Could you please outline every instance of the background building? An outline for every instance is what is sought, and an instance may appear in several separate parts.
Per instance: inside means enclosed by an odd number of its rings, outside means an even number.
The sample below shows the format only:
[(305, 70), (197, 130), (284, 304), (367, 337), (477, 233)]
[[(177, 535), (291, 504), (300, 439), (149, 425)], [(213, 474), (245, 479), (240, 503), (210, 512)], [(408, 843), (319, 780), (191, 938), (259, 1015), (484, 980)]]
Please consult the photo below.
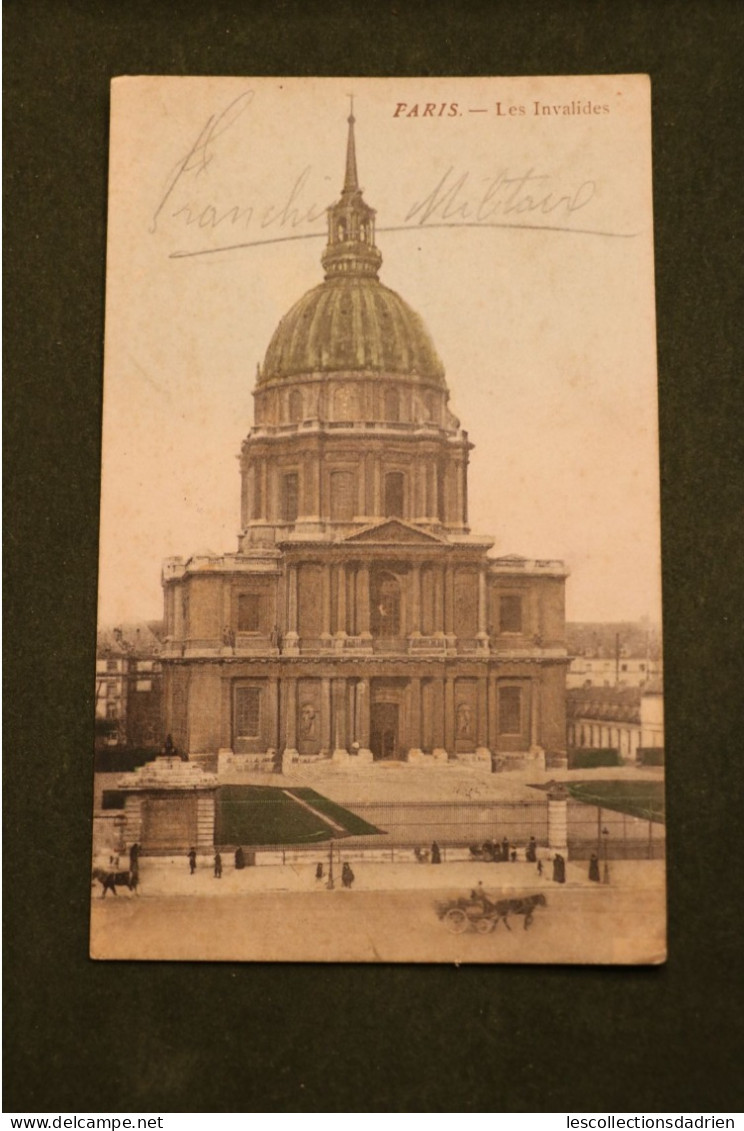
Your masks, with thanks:
[(639, 761), (663, 761), (664, 735), (663, 697), (661, 682), (651, 680), (642, 687), (591, 687), (570, 689), (567, 693), (567, 741), (569, 747), (588, 749), (615, 749), (622, 761), (632, 763)]
[(100, 628), (97, 635), (96, 668), (96, 747), (153, 750), (162, 745), (162, 676), (160, 660), (162, 624), (139, 622), (119, 625), (112, 629)]
[(442, 363), (419, 316), (377, 277), (382, 258), (375, 242), (375, 212), (364, 201), (358, 184), (352, 116), (341, 199), (328, 210), (328, 243), (322, 259), (326, 279), (297, 302), (280, 322), (255, 378), (255, 423), (241, 449), (241, 531), (237, 553), (169, 559), (164, 565), (165, 637), (162, 655), (166, 730), (191, 758), (272, 769), (305, 759), (443, 761), (454, 758), (502, 767), (565, 757), (565, 568), (560, 561), (488, 556), (491, 540), (469, 533), (467, 497), (468, 437), (451, 411)]
[(567, 646), (571, 660), (567, 675), (567, 688), (642, 687), (650, 682), (659, 686), (663, 675), (661, 629), (645, 618), (635, 622), (569, 622), (566, 626)]

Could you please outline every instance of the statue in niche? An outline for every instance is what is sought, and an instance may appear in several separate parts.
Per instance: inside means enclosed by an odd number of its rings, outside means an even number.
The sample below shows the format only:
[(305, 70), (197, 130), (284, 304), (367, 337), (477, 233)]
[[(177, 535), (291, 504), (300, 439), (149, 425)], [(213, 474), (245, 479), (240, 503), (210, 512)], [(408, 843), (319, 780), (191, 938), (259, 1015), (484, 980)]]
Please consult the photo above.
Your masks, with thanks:
[(472, 711), (470, 705), (466, 703), (460, 703), (457, 708), (457, 732), (458, 738), (468, 739), (473, 737), (472, 720)]
[(303, 739), (312, 739), (316, 738), (317, 724), (317, 713), (314, 706), (310, 703), (304, 703), (301, 708), (300, 734)]

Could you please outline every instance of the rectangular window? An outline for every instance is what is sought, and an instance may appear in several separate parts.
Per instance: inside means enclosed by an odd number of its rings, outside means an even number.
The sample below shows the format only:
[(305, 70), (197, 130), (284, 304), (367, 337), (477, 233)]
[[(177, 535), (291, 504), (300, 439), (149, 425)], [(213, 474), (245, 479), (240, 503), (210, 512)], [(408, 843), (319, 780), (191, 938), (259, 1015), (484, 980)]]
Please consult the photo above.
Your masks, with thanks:
[(296, 521), (298, 514), (299, 478), (297, 472), (293, 472), (283, 475), (282, 504), (282, 521), (287, 522), (292, 522)]
[(236, 739), (259, 738), (260, 726), (260, 711), (261, 689), (257, 687), (238, 687), (235, 693), (235, 717)]
[(136, 692), (152, 692), (152, 681), (146, 679), (136, 680)]
[(341, 471), (333, 471), (330, 476), (331, 496), (331, 518), (340, 521), (349, 521), (353, 518), (355, 511), (355, 478), (351, 472)]
[(118, 671), (118, 661), (114, 660), (108, 660), (106, 663), (106, 670), (109, 672), (114, 672)]
[(237, 628), (238, 632), (260, 632), (260, 619), (261, 603), (259, 594), (243, 594), (238, 596), (238, 621)]
[(499, 733), (505, 735), (512, 735), (521, 734), (522, 727), (521, 720), (522, 696), (522, 689), (515, 686), (507, 686), (499, 688)]
[(108, 702), (106, 705), (106, 716), (108, 720), (116, 719), (118, 715), (118, 711), (117, 704), (113, 702)]
[(505, 633), (522, 633), (522, 597), (514, 595), (506, 595), (500, 597), (500, 632)]

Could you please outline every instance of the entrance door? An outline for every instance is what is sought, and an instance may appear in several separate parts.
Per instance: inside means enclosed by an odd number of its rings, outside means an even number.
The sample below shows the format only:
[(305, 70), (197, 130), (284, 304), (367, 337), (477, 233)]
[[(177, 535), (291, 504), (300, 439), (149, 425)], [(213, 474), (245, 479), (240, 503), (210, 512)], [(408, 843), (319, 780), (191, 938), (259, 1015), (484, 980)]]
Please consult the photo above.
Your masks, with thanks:
[(398, 705), (394, 703), (383, 702), (372, 704), (371, 709), (370, 745), (375, 760), (392, 759), (398, 758)]

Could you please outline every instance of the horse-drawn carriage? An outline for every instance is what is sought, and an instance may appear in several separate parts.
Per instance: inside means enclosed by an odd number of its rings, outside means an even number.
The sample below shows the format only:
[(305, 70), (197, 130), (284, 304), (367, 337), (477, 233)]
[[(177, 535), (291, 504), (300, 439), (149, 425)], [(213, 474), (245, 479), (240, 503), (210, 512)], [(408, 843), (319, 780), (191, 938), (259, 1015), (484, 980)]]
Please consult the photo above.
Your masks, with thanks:
[(495, 929), (499, 921), (503, 921), (507, 930), (511, 930), (508, 920), (510, 915), (522, 915), (524, 919), (524, 929), (527, 930), (532, 924), (536, 907), (546, 905), (546, 897), (541, 893), (524, 896), (492, 900), (480, 893), (439, 903), (437, 907), (437, 913), (448, 930), (457, 934), (473, 929), (479, 933), (487, 933)]

